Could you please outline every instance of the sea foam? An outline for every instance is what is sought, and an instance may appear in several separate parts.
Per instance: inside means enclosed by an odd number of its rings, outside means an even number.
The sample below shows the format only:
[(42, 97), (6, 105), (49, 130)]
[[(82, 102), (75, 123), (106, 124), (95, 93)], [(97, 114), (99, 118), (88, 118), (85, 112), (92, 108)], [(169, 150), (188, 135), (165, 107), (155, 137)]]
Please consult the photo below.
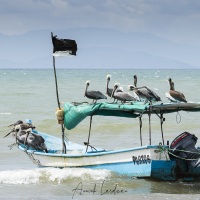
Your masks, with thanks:
[(110, 177), (111, 173), (110, 171), (106, 170), (96, 170), (81, 168), (65, 168), (61, 169), (57, 168), (37, 168), (35, 169), (28, 169), (30, 170), (24, 169), (20, 169), (4, 171), (0, 171), (0, 183), (9, 184), (41, 184), (47, 182), (61, 183), (68, 180), (72, 179), (89, 180), (103, 180)]

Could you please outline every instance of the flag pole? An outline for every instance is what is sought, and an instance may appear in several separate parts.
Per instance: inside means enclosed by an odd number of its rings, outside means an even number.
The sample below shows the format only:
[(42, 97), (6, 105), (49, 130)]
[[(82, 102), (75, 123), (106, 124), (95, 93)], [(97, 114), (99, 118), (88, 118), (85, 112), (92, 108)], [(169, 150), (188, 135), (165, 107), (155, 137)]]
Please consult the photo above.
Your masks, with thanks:
[(59, 110), (61, 108), (60, 105), (59, 97), (58, 90), (57, 78), (55, 64), (55, 58), (53, 55), (53, 60), (54, 74), (55, 82), (56, 90), (57, 102)]
[[(53, 55), (53, 61), (54, 75), (55, 79), (56, 91), (57, 100), (58, 108), (61, 109), (59, 98), (58, 88), (57, 79), (56, 71), (55, 62), (55, 58)], [(65, 138), (64, 127), (63, 123), (61, 124), (62, 138), (62, 153), (64, 153), (65, 155), (66, 151), (66, 145), (64, 139)], [(53, 40), (53, 34), (51, 31), (51, 36)]]

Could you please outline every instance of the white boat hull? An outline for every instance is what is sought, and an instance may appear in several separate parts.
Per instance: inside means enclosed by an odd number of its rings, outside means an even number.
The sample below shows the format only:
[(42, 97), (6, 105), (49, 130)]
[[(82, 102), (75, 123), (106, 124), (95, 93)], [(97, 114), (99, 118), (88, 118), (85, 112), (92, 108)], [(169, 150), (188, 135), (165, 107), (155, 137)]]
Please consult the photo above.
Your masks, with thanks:
[[(163, 165), (168, 166), (164, 163), (167, 162), (171, 165), (171, 162), (167, 153), (161, 150), (159, 146), (143, 146), (145, 147), (133, 148), (124, 150), (110, 151), (92, 151), (85, 153), (81, 153), (77, 151), (68, 151), (65, 155), (59, 152), (50, 153), (52, 152), (46, 153), (37, 151), (29, 150), (25, 151), (28, 155), (32, 162), (36, 164), (41, 167), (57, 167), (61, 168), (70, 167), (81, 167), (97, 169), (106, 169), (124, 175), (129, 175), (137, 177), (152, 177), (152, 163), (155, 163), (155, 161), (158, 161), (156, 165), (159, 171), (159, 167), (160, 165), (163, 171)], [(167, 177), (171, 180), (169, 173), (165, 173)], [(22, 146), (20, 149), (23, 150)], [(73, 154), (75, 152), (78, 154)]]
[(151, 160), (169, 160), (168, 154), (166, 154), (163, 152), (156, 153), (155, 150), (158, 151), (158, 148), (154, 148), (144, 147), (142, 148), (135, 148), (126, 150), (116, 151), (95, 152), (90, 153), (92, 152), (81, 154), (55, 154), (39, 152), (34, 151), (36, 152), (27, 151), (27, 153), (31, 156), (33, 160), (38, 160), (38, 165), (40, 166), (51, 167), (79, 167), (97, 165), (107, 164), (120, 163), (132, 162), (136, 164), (144, 163), (145, 164), (150, 163)]
[(168, 147), (160, 145), (152, 146), (145, 146), (134, 148), (119, 150), (114, 150), (110, 151), (102, 149), (96, 149), (89, 147), (86, 153), (86, 146), (81, 145), (70, 142), (71, 141), (66, 142), (67, 151), (66, 154), (63, 154), (60, 149), (61, 145), (61, 139), (45, 134), (37, 132), (45, 138), (46, 144), (48, 148), (48, 154), (42, 151), (30, 149), (27, 150), (25, 145), (20, 144), (18, 147), (28, 155), (32, 162), (40, 167), (49, 167), (70, 168), (74, 167), (78, 168), (81, 167), (95, 169), (105, 169), (117, 173), (121, 175), (126, 175), (134, 177), (150, 178), (154, 178), (164, 180), (176, 180), (180, 179), (185, 180), (200, 180), (200, 168), (195, 168), (188, 165), (186, 161), (181, 161), (175, 159), (171, 160), (168, 153)]

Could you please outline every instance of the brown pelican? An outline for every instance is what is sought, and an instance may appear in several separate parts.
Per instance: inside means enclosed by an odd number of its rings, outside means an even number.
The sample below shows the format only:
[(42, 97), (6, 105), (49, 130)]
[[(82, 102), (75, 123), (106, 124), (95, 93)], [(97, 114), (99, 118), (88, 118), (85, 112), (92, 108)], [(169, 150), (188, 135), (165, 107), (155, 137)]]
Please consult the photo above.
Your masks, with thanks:
[(20, 143), (28, 146), (29, 147), (33, 148), (33, 149), (45, 151), (47, 154), (47, 148), (44, 142), (44, 138), (41, 138), (43, 137), (34, 133), (32, 133), (32, 129), (30, 127), (29, 129), (23, 130), (20, 129), (17, 133), (17, 139), (19, 142)]
[(107, 79), (106, 86), (106, 94), (110, 97), (111, 97), (113, 89), (108, 87), (109, 86), (110, 78), (112, 76), (108, 75), (107, 74), (106, 81)]
[(170, 87), (170, 88), (169, 92), (166, 92), (166, 97), (172, 102), (187, 102), (187, 101), (183, 93), (176, 91), (175, 90), (174, 85), (174, 81), (173, 83), (171, 78), (168, 79)]
[(93, 99), (93, 101), (95, 104), (97, 100), (103, 99), (107, 99), (107, 97), (99, 91), (95, 91), (93, 90), (89, 91), (87, 90), (90, 84), (90, 82), (88, 81), (86, 81), (86, 84), (85, 95), (83, 95), (90, 99)]
[(36, 127), (29, 123), (23, 123), (23, 121), (19, 120), (15, 123), (8, 126), (14, 126), (14, 128), (5, 136), (4, 137), (8, 136), (9, 134), (13, 132), (16, 138), (16, 143), (20, 143), (26, 145), (35, 149), (40, 150), (47, 152), (47, 148), (44, 142), (45, 142), (43, 137), (37, 134), (38, 133), (33, 133), (32, 130)]
[(134, 98), (135, 97), (130, 94), (131, 93), (123, 92), (116, 92), (116, 91), (119, 86), (119, 84), (117, 83), (115, 83), (111, 97), (115, 98), (115, 99), (119, 100), (123, 103), (125, 103), (127, 101), (138, 101)]
[(18, 121), (14, 123), (9, 125), (8, 127), (13, 126), (15, 127), (6, 135), (3, 137), (7, 137), (9, 134), (14, 133), (15, 136), (16, 131), (17, 133), (19, 129), (24, 130), (29, 129), (29, 128), (33, 129), (36, 127), (34, 126), (33, 125), (28, 123), (24, 123), (22, 120), (18, 120)]
[(149, 88), (145, 86), (141, 87), (137, 87), (137, 77), (138, 76), (134, 75), (134, 86), (132, 85), (129, 86), (129, 90), (132, 91), (134, 91), (139, 97), (140, 98), (145, 100), (145, 103), (149, 101), (150, 102), (152, 103), (152, 101), (161, 101), (161, 98), (153, 91)]
[[(108, 74), (106, 78), (107, 81), (106, 86), (106, 94), (110, 97), (111, 97), (113, 90), (113, 88), (109, 88), (109, 84), (111, 76), (111, 75)], [(121, 87), (117, 89), (116, 92), (123, 92), (123, 88)]]

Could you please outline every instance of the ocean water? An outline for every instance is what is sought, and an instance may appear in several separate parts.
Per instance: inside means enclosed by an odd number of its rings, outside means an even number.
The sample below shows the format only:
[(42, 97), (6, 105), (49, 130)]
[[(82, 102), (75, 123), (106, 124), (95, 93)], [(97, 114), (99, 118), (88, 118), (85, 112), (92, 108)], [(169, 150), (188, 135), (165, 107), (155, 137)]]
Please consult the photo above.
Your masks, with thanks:
[[(55, 116), (55, 112), (57, 105), (54, 76), (53, 69), (17, 69), (13, 70), (9, 69), (0, 69), (0, 92), (1, 96), (0, 101), (0, 189), (0, 199), (120, 199), (124, 198), (129, 199), (161, 199), (159, 198), (168, 199), (200, 199), (200, 182), (180, 182), (159, 181), (144, 179), (137, 179), (133, 177), (121, 176), (110, 171), (104, 170), (79, 169), (39, 168), (32, 163), (26, 155), (14, 146), (11, 150), (9, 146), (14, 143), (14, 138), (10, 136), (3, 138), (10, 130), (8, 125), (19, 120), (31, 119), (38, 130), (60, 137), (61, 131)], [(133, 75), (137, 73), (138, 79), (138, 86), (146, 85), (154, 90), (161, 98), (163, 102), (168, 102), (165, 96), (165, 92), (169, 91), (168, 78), (171, 77), (175, 83), (175, 89), (184, 93), (188, 101), (195, 102), (200, 102), (200, 70), (129, 70), (103, 69), (99, 70), (73, 69), (58, 69), (57, 73), (60, 102), (92, 102), (84, 96), (85, 82), (90, 79), (90, 89), (99, 90), (105, 94), (106, 80), (106, 75), (111, 74), (110, 88), (117, 82), (126, 90), (128, 85), (133, 84)], [(139, 128), (139, 123), (138, 119), (133, 119), (102, 117), (98, 116), (93, 118), (93, 122), (90, 142), (93, 146), (111, 149), (122, 148), (126, 148), (140, 145)], [(188, 131), (200, 138), (199, 124), (200, 114), (197, 113), (180, 112), (166, 115), (166, 119), (163, 126), (164, 130), (165, 141), (171, 142), (174, 138), (184, 131)], [(74, 129), (66, 132), (68, 137), (71, 141), (83, 144), (87, 139), (89, 124), (89, 118), (82, 122)], [(158, 117), (152, 115), (152, 143), (157, 144), (162, 141), (160, 130), (160, 125)], [(143, 144), (148, 144), (148, 118), (144, 115), (142, 132), (143, 134)], [(86, 191), (74, 194), (73, 190), (80, 185)], [(112, 191), (116, 186), (121, 192), (116, 194), (108, 191)], [(97, 186), (96, 192), (91, 192), (95, 185)], [(112, 99), (108, 98), (107, 101), (112, 102)], [(196, 146), (200, 146), (199, 140)]]

